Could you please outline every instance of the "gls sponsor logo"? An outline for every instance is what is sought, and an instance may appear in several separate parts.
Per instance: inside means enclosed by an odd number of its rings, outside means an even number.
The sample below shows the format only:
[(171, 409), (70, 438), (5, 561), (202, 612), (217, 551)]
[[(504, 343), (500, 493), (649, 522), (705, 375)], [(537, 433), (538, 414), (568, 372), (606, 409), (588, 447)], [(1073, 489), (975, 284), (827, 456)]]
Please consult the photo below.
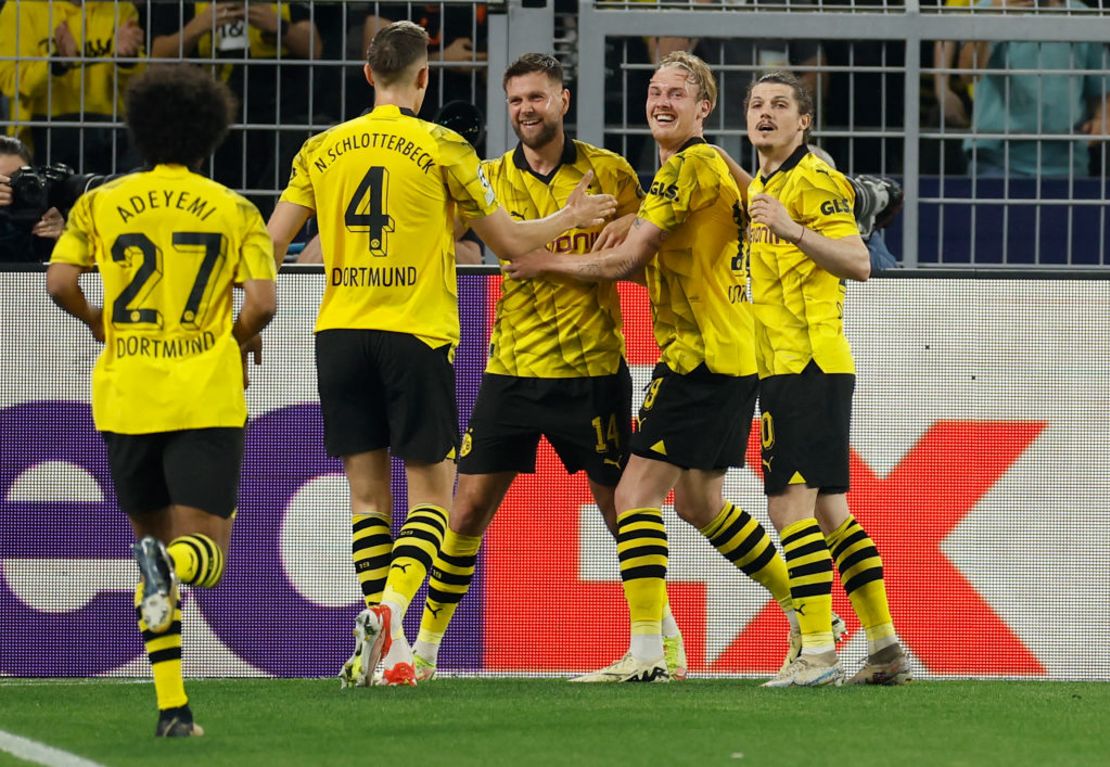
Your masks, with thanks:
[(661, 182), (656, 181), (652, 183), (649, 192), (650, 195), (659, 196), (671, 201), (676, 201), (678, 196), (678, 188), (676, 184), (665, 185)]
[(831, 215), (835, 213), (852, 213), (852, 207), (845, 198), (837, 198), (824, 201), (820, 206), (821, 213), (825, 215)]

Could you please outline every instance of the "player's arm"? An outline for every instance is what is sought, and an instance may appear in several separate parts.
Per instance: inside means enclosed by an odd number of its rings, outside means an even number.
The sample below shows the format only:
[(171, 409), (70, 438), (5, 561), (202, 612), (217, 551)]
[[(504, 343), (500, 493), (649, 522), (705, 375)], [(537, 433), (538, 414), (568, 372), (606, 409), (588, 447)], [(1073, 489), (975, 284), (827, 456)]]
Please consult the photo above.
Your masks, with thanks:
[(64, 311), (84, 323), (97, 341), (104, 342), (104, 334), (102, 308), (89, 304), (79, 284), (80, 275), (88, 269), (73, 264), (65, 263), (51, 263), (47, 269), (46, 284), (47, 291), (54, 303)]
[(311, 208), (306, 207), (285, 201), (279, 201), (276, 206), (267, 223), (267, 229), (273, 242), (275, 263), (280, 267), (283, 262), (289, 246), (293, 239), (314, 212)]
[(781, 202), (767, 194), (758, 194), (753, 197), (749, 206), (749, 213), (752, 221), (766, 226), (778, 237), (794, 245), (822, 268), (837, 277), (859, 281), (866, 281), (870, 275), (870, 258), (866, 245), (858, 234), (836, 239), (826, 237), (794, 220)]
[(716, 145), (711, 146), (720, 156), (727, 166), (731, 175), (738, 186), (743, 203), (747, 204), (747, 190), (752, 181), (752, 176), (746, 171), (722, 148)]
[(277, 304), (275, 280), (266, 279), (253, 279), (244, 281), (241, 285), (244, 295), (244, 301), (232, 329), (232, 335), (241, 346), (258, 334), (267, 326), (276, 314)]
[(528, 252), (542, 247), (568, 229), (579, 228), (583, 229), (600, 225), (615, 212), (617, 205), (616, 199), (609, 194), (591, 195), (586, 190), (593, 177), (592, 171), (585, 174), (568, 199), (567, 204), (557, 212), (541, 219), (523, 221), (513, 220), (504, 209), (499, 207), (490, 215), (470, 221), (470, 225), (486, 244), (502, 259), (511, 260)]
[(526, 279), (545, 276), (561, 275), (587, 282), (612, 281), (634, 278), (641, 273), (645, 265), (651, 260), (662, 245), (666, 233), (654, 224), (642, 218), (636, 218), (632, 225), (629, 235), (620, 246), (585, 255), (565, 254), (553, 254), (546, 250), (536, 250), (517, 258), (506, 267), (505, 271), (514, 279)]

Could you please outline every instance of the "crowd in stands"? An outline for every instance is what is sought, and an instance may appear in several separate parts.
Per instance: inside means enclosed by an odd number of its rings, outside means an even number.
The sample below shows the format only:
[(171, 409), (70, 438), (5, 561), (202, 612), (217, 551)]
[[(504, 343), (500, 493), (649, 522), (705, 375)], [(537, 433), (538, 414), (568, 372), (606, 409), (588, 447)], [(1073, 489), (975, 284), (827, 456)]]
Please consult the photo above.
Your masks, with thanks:
[[(408, 17), (429, 31), (433, 78), (421, 117), (431, 118), (440, 104), (458, 98), (486, 107), (487, 6), (479, 4), (328, 2), (176, 3), (55, 0), (40, 2), (0, 2), (0, 121), (8, 122), (6, 133), (21, 141), (36, 164), (63, 163), (78, 172), (108, 173), (128, 170), (138, 164), (121, 127), (122, 94), (133, 76), (153, 60), (193, 59), (227, 83), (239, 100), (238, 122), (207, 168), (214, 179), (248, 194), (266, 216), (287, 177), (291, 159), (306, 137), (363, 111), (373, 97), (357, 65), (371, 36), (387, 22)], [(929, 42), (923, 45), (922, 128), (944, 132), (945, 139), (921, 141), (921, 173), (1029, 177), (1106, 176), (1105, 143), (1110, 60), (1106, 45), (1091, 43), (1017, 41), (994, 44), (972, 40)], [(606, 123), (643, 128), (642, 111), (626, 104), (625, 94), (643, 92), (649, 70), (627, 65), (650, 64), (673, 50), (692, 50), (721, 73), (719, 112), (708, 121), (709, 135), (738, 158), (751, 155), (743, 129), (743, 91), (754, 76), (769, 69), (792, 68), (816, 95), (818, 141), (850, 173), (901, 174), (904, 100), (904, 41), (774, 40), (756, 38), (625, 38), (608, 62), (614, 87), (607, 88)], [(633, 130), (607, 140), (644, 174), (655, 168), (649, 144)], [(935, 0), (961, 13), (968, 5), (1023, 8), (1035, 0)], [(886, 5), (885, 0), (823, 0), (814, 7)], [(1082, 8), (1081, 0), (1041, 0), (1040, 6)], [(556, 12), (572, 14), (577, 5), (559, 0)], [(1005, 133), (1038, 134), (1041, 138), (1003, 139)], [(788, 0), (757, 0), (771, 11)], [(792, 13), (809, 0), (789, 0)], [(723, 0), (690, 0), (720, 7)], [(895, 135), (850, 135), (855, 131)]]

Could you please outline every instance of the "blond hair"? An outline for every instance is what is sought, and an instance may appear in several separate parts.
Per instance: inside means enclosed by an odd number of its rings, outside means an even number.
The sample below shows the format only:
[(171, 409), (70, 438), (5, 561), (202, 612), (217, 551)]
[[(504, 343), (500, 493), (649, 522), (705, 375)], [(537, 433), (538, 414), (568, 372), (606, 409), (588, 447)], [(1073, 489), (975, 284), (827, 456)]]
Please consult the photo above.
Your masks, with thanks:
[(697, 99), (710, 101), (710, 114), (715, 107), (718, 93), (715, 77), (707, 64), (700, 58), (693, 54), (682, 51), (678, 51), (669, 54), (660, 61), (655, 71), (670, 67), (676, 67), (685, 70), (687, 74), (687, 81), (695, 85), (698, 91)]

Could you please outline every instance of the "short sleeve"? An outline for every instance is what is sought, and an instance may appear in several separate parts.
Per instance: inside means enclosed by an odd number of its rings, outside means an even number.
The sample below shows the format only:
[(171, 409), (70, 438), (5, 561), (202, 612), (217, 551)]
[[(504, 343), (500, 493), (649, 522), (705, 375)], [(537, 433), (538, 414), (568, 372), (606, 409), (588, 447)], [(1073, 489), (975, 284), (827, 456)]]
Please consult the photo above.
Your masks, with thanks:
[(250, 280), (276, 280), (276, 269), (272, 240), (257, 208), (245, 198), (239, 198), (238, 203), (240, 220), (244, 222), (245, 230), (241, 239), (240, 256), (235, 273), (235, 282), (240, 283)]
[(56, 243), (51, 254), (50, 263), (63, 263), (91, 269), (95, 263), (95, 255), (91, 246), (91, 241), (94, 230), (92, 211), (92, 202), (95, 197), (94, 193), (81, 196), (70, 212), (63, 233)]
[(808, 173), (799, 196), (799, 209), (793, 217), (809, 228), (831, 239), (837, 239), (860, 234), (854, 214), (855, 195), (852, 186), (843, 175), (834, 170), (827, 171), (823, 169)]
[(711, 173), (700, 158), (695, 156), (687, 157), (679, 153), (669, 158), (657, 173), (640, 207), (638, 216), (666, 232), (672, 231), (682, 224), (690, 214), (704, 207), (713, 201), (717, 195), (718, 179), (715, 173)]
[(293, 203), (315, 211), (317, 207), (315, 193), (308, 170), (310, 146), (315, 139), (310, 139), (302, 148), (295, 157), (292, 163), (289, 181), (281, 196), (280, 201)]
[(493, 213), (499, 207), (493, 188), (484, 171), (475, 150), (460, 136), (452, 131), (441, 129), (435, 134), (440, 146), (440, 162), (449, 197), (457, 203), (459, 214), (466, 220), (473, 220), (483, 218)]

